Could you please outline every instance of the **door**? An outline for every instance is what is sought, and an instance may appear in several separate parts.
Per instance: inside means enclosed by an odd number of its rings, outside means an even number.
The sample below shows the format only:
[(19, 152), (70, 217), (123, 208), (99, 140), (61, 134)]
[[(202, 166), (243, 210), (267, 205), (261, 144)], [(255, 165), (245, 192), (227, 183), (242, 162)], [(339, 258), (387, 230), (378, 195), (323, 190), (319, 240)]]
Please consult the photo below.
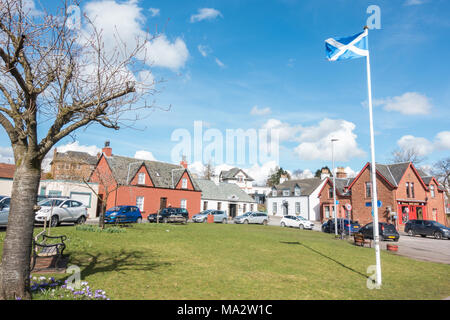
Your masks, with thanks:
[(283, 212), (283, 216), (289, 215), (288, 214), (288, 203), (283, 203), (282, 208)]
[(76, 221), (80, 217), (84, 210), (84, 207), (82, 207), (82, 203), (75, 201), (71, 200), (73, 201), (70, 201), (70, 206), (69, 210), (70, 218), (72, 221)]
[(56, 213), (56, 211), (59, 215), (59, 221), (65, 221), (72, 220), (70, 208), (70, 200), (66, 200), (60, 207), (57, 207), (53, 208), (53, 212)]
[(160, 209), (163, 209), (167, 207), (167, 198), (160, 198)]
[(434, 232), (434, 229), (432, 224), (431, 221), (424, 221), (424, 234), (426, 234), (428, 236), (432, 236)]
[(423, 214), (423, 208), (421, 207), (416, 207), (416, 219), (418, 220), (422, 220), (424, 219)]
[(229, 213), (231, 218), (234, 218), (236, 215), (236, 204), (229, 204)]

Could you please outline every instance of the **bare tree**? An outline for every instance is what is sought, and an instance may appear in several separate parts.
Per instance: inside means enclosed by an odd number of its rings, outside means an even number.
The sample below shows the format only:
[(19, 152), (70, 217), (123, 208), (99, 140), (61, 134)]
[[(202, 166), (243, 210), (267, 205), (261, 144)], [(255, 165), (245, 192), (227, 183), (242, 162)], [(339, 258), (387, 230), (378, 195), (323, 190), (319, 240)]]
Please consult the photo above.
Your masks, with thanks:
[(416, 166), (423, 162), (426, 158), (427, 157), (420, 156), (420, 154), (416, 148), (412, 147), (409, 148), (405, 149), (398, 148), (392, 151), (391, 156), (392, 157), (388, 160), (392, 163), (412, 162), (415, 166)]
[(8, 227), (4, 241), (0, 277), (0, 299), (30, 299), (30, 258), (34, 219), (34, 209), (40, 178), (42, 161), (51, 148), (60, 140), (80, 128), (95, 124), (116, 130), (143, 114), (142, 109), (149, 108), (144, 97), (155, 93), (154, 82), (135, 75), (150, 74), (145, 53), (149, 39), (147, 35), (142, 39), (137, 39), (132, 48), (116, 35), (116, 44), (106, 43), (102, 40), (102, 30), (97, 30), (95, 23), (84, 16), (81, 30), (73, 28), (67, 9), (72, 5), (77, 5), (76, 1), (61, 1), (61, 8), (55, 8), (53, 3), (52, 14), (42, 9), (38, 14), (30, 10), (26, 0), (0, 0), (0, 123), (8, 135), (13, 149), (16, 168), (14, 177)]
[(434, 164), (434, 168), (432, 169), (432, 173), (441, 184), (446, 188), (447, 192), (450, 192), (450, 156), (439, 161)]
[(203, 172), (203, 176), (202, 174), (203, 179), (211, 180), (214, 178), (215, 174), (215, 168), (213, 164), (212, 164), (210, 160), (204, 167)]

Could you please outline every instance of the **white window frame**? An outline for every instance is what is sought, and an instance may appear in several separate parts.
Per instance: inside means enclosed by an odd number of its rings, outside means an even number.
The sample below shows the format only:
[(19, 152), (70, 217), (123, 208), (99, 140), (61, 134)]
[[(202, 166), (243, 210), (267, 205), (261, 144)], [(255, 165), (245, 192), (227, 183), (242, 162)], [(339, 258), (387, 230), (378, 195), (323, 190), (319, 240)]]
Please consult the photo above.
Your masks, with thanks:
[(183, 189), (187, 189), (188, 185), (187, 180), (187, 178), (182, 178), (182, 187)]
[(283, 196), (285, 196), (285, 197), (290, 195), (290, 190), (283, 190)]
[(272, 196), (275, 197), (277, 196), (277, 191), (278, 190), (274, 189), (272, 191)]
[(295, 190), (295, 196), (300, 196), (301, 194), (301, 189), (298, 187), (296, 187)]
[(180, 204), (180, 208), (187, 209), (187, 199), (181, 199)]
[(142, 185), (145, 184), (145, 173), (139, 173), (138, 176), (138, 184)]
[(277, 202), (273, 202), (272, 208), (273, 212), (273, 213), (277, 213)]
[[(145, 197), (143, 196), (137, 196), (136, 199), (136, 206), (141, 210), (139, 211), (144, 211), (144, 203)], [(143, 201), (140, 201), (141, 200)]]
[(300, 215), (301, 211), (301, 207), (300, 202), (295, 202), (295, 209), (296, 215)]

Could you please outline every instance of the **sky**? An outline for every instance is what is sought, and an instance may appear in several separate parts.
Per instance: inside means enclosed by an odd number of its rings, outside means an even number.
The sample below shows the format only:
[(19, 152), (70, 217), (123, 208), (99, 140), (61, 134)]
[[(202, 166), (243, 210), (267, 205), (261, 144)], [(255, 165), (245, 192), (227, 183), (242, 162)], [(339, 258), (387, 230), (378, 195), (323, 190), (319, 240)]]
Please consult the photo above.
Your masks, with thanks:
[[(211, 160), (218, 170), (237, 166), (245, 168), (260, 184), (274, 166), (278, 165), (290, 171), (303, 170), (306, 178), (323, 166), (331, 166), (331, 138), (339, 139), (334, 145), (335, 166), (345, 167), (348, 173), (354, 175), (370, 160), (369, 112), (367, 100), (366, 62), (364, 58), (346, 61), (330, 62), (325, 59), (325, 39), (350, 36), (360, 32), (373, 12), (366, 13), (370, 4), (380, 7), (380, 29), (369, 30), (369, 46), (371, 66), (376, 162), (388, 163), (394, 149), (414, 148), (425, 159), (422, 164), (428, 169), (437, 161), (450, 155), (450, 63), (449, 58), (450, 2), (442, 0), (355, 1), (345, 0), (323, 1), (304, 0), (240, 1), (178, 1), (109, 0), (107, 1), (83, 1), (80, 10), (95, 20), (108, 38), (108, 30), (119, 30), (123, 39), (133, 39), (135, 35), (146, 33), (157, 36), (149, 46), (152, 79), (161, 80), (155, 87), (154, 106), (145, 119), (117, 131), (95, 125), (79, 131), (57, 143), (58, 150), (77, 150), (95, 153), (110, 139), (114, 154), (168, 162), (178, 162), (180, 142), (172, 137), (178, 132), (190, 133), (193, 139), (195, 122), (201, 121), (204, 133), (209, 130), (225, 137), (227, 130), (279, 130), (278, 157), (271, 159), (249, 156), (255, 149), (248, 148), (245, 162), (227, 161), (224, 145), (224, 157), (195, 157), (194, 142), (191, 142), (191, 154), (184, 153), (193, 171), (201, 171), (202, 164)], [(0, 162), (12, 161), (12, 151), (5, 131), (0, 128)], [(208, 142), (203, 140), (203, 147), (208, 148)], [(45, 6), (49, 1), (40, 1)]]

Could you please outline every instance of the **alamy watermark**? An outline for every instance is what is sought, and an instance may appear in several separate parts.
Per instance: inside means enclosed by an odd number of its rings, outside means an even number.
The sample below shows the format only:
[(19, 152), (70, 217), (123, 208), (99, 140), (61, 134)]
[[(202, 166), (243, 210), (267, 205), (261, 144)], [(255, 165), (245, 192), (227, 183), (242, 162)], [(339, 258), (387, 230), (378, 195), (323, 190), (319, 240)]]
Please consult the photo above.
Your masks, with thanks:
[(189, 163), (196, 162), (206, 163), (210, 161), (216, 164), (225, 163), (239, 165), (250, 165), (261, 164), (271, 161), (279, 162), (279, 129), (226, 129), (224, 133), (216, 128), (209, 128), (205, 129), (203, 121), (194, 121), (193, 132), (183, 128), (179, 128), (173, 131), (171, 135), (171, 141), (178, 143), (171, 149), (171, 161), (178, 162), (183, 155)]

